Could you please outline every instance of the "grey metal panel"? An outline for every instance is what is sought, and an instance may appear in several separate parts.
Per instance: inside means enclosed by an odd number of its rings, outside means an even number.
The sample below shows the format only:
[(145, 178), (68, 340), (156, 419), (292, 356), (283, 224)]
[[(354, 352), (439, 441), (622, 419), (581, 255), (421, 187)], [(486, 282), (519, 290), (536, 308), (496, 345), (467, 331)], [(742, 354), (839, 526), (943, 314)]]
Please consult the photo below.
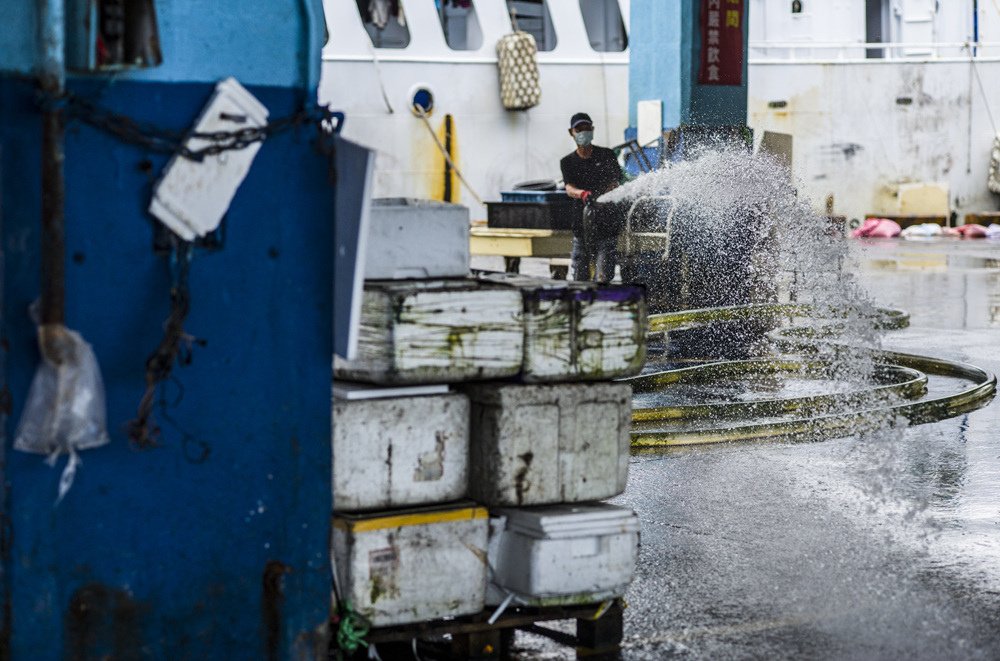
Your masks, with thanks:
[(335, 139), (337, 184), (335, 204), (335, 229), (334, 234), (335, 248), (334, 279), (334, 353), (347, 359), (355, 359), (358, 343), (362, 295), (368, 234), (374, 152), (359, 145), (336, 135)]

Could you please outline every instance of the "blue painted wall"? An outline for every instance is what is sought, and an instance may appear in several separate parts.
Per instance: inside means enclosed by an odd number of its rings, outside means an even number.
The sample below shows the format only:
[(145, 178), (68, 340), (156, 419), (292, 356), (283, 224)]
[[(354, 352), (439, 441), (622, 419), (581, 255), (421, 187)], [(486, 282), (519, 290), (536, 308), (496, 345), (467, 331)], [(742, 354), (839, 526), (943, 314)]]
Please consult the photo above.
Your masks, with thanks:
[(699, 25), (702, 0), (631, 0), (631, 19), (629, 83), (630, 125), (636, 127), (636, 105), (639, 100), (660, 99), (664, 102), (664, 129), (676, 128), (683, 125), (724, 126), (745, 125), (747, 109), (746, 97), (748, 24), (746, 8), (742, 23), (744, 34), (744, 70), (742, 86), (703, 86), (697, 84), (701, 43)]
[[(0, 26), (0, 139), (0, 210), (3, 259), (2, 334), (3, 384), (12, 398), (11, 415), (5, 416), (2, 614), (0, 640), (13, 659), (323, 659), (329, 606), (330, 430), (330, 363), (332, 352), (333, 195), (325, 157), (314, 149), (315, 129), (310, 126), (269, 138), (227, 213), (223, 249), (196, 254), (190, 271), (191, 311), (185, 330), (207, 343), (194, 348), (192, 364), (177, 367), (155, 411), (163, 432), (160, 446), (146, 451), (131, 447), (124, 432), (144, 390), (145, 359), (160, 341), (168, 312), (170, 279), (166, 258), (153, 252), (153, 221), (145, 212), (153, 185), (167, 159), (75, 121), (66, 130), (67, 323), (94, 346), (106, 382), (110, 445), (81, 453), (83, 464), (65, 501), (53, 507), (60, 470), (10, 447), (39, 354), (27, 307), (39, 294), (40, 118), (32, 82), (22, 76), (34, 68), (31, 3), (0, 0), (1, 15), (17, 18)], [(113, 76), (70, 77), (69, 89), (115, 111), (177, 131), (189, 127), (221, 77), (235, 75), (268, 107), (274, 119), (291, 113), (314, 94), (322, 31), (322, 15), (299, 0), (217, 0), (211, 3), (158, 0), (164, 63), (159, 69)]]
[[(294, 85), (315, 87), (318, 83), (319, 58), (318, 51), (325, 39), (322, 0), (277, 0), (270, 2), (259, 0), (214, 0), (210, 2), (196, 2), (189, 0), (155, 0), (164, 64), (159, 67), (115, 74), (116, 80), (182, 82), (214, 82), (233, 75), (244, 84), (284, 87)], [(23, 0), (0, 0), (0, 71), (30, 74), (34, 67), (37, 48), (37, 3)]]

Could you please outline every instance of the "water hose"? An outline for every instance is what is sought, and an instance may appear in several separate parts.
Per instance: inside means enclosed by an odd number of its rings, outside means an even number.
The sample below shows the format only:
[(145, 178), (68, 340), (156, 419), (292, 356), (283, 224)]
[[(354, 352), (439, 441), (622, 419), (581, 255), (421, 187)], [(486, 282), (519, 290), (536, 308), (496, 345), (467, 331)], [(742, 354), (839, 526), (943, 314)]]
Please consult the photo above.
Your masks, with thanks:
[[(836, 360), (801, 354), (817, 354), (826, 349), (871, 359), (873, 386), (850, 392), (738, 402), (733, 401), (693, 405), (635, 406), (631, 435), (633, 449), (656, 448), (726, 442), (799, 439), (822, 440), (895, 426), (904, 421), (910, 425), (932, 423), (984, 407), (996, 393), (996, 377), (988, 371), (964, 363), (906, 353), (876, 350), (836, 342), (842, 324), (835, 319), (848, 313), (824, 311), (824, 324), (778, 328), (767, 335), (782, 350), (798, 353), (761, 359), (714, 362), (642, 375), (628, 379), (636, 395), (660, 391), (671, 386), (745, 375), (784, 374), (828, 376), (837, 366)], [(683, 311), (651, 315), (648, 323), (652, 334), (702, 327), (718, 321), (764, 321), (815, 315), (818, 311), (809, 304), (755, 304)], [(948, 377), (973, 383), (958, 392), (921, 399), (926, 393), (928, 376)], [(878, 329), (898, 329), (908, 326), (908, 316), (900, 310), (878, 309), (874, 321)], [(758, 418), (746, 423), (748, 417)]]

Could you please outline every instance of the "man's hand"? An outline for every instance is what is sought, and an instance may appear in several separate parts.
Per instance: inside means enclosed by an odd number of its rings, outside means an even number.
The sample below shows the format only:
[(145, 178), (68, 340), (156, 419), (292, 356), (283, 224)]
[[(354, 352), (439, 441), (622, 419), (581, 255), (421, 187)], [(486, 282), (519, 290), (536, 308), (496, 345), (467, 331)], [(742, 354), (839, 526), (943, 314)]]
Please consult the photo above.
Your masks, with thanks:
[(580, 195), (580, 199), (584, 204), (588, 204), (593, 195), (593, 192), (589, 190), (583, 190)]

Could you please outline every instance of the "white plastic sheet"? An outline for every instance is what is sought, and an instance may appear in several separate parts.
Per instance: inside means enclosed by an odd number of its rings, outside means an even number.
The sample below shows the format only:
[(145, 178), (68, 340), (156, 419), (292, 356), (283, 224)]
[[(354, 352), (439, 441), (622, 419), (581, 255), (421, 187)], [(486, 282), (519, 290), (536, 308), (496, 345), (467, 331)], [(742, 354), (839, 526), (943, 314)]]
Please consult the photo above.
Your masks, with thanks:
[(78, 451), (101, 446), (109, 442), (106, 426), (106, 409), (104, 388), (97, 360), (91, 346), (77, 333), (61, 325), (39, 327), (39, 335), (43, 357), (32, 382), (15, 437), (14, 448), (21, 451), (45, 455), (49, 464), (53, 466), (61, 454), (67, 454), (69, 458), (61, 476), (57, 501), (61, 501), (71, 487), (80, 462)]

